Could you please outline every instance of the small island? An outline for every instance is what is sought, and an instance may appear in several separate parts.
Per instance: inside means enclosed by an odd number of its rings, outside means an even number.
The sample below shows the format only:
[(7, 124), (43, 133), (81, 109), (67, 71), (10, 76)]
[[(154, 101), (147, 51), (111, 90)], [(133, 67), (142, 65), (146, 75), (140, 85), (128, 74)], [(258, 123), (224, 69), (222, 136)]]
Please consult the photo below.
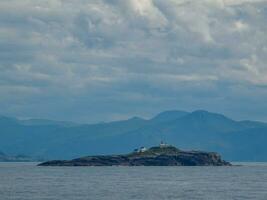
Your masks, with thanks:
[(139, 149), (135, 149), (132, 153), (121, 155), (110, 155), (88, 156), (79, 158), (71, 160), (54, 160), (41, 163), (39, 166), (231, 166), (231, 163), (222, 160), (220, 155), (216, 153), (212, 152), (196, 151), (183, 151), (173, 146), (162, 143), (158, 146), (152, 147), (148, 149), (142, 147)]

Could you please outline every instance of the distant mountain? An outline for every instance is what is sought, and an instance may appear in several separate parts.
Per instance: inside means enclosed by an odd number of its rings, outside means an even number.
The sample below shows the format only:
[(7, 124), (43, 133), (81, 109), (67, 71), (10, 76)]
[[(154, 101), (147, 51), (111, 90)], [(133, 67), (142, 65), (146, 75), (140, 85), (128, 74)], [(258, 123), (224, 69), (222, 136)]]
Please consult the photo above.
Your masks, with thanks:
[(171, 111), (166, 111), (161, 113), (157, 115), (153, 118), (152, 117), (151, 121), (156, 122), (166, 122), (170, 121), (169, 122), (180, 118), (190, 113), (184, 111), (170, 110)]
[(19, 121), (17, 119), (9, 117), (3, 116), (0, 115), (0, 124), (1, 128), (3, 126), (15, 125), (19, 123)]
[(0, 162), (26, 162), (33, 161), (37, 161), (37, 159), (33, 159), (27, 156), (22, 155), (10, 156), (9, 156), (4, 153), (0, 151)]
[(0, 115), (0, 126), (1, 124), (5, 126), (11, 125), (15, 125), (18, 124), (28, 126), (38, 126), (42, 125), (47, 126), (45, 125), (58, 126), (63, 126), (67, 127), (80, 125), (77, 123), (65, 121), (58, 121), (43, 119), (33, 119), (19, 120), (15, 118), (3, 116)]
[(75, 126), (79, 124), (72, 122), (61, 121), (57, 121), (42, 119), (29, 119), (27, 120), (20, 120), (19, 123), (23, 125), (33, 126), (38, 125), (36, 126), (41, 125), (56, 125), (68, 127)]
[(2, 152), (0, 151), (0, 157), (7, 156)]
[(118, 154), (128, 152), (139, 146), (153, 146), (163, 140), (180, 148), (185, 149), (196, 149), (210, 151), (218, 151), (226, 160), (247, 161), (267, 161), (267, 146), (264, 141), (267, 141), (267, 123), (251, 121), (235, 121), (223, 115), (202, 110), (198, 110), (190, 113), (183, 111), (169, 111), (163, 112), (148, 120), (136, 117), (131, 118), (127, 120), (95, 124), (77, 124), (69, 122), (57, 122), (49, 120), (19, 120), (14, 118), (0, 117), (0, 149), (9, 154), (14, 155), (20, 153), (34, 157), (41, 157), (51, 159), (68, 159), (76, 157), (99, 154)]

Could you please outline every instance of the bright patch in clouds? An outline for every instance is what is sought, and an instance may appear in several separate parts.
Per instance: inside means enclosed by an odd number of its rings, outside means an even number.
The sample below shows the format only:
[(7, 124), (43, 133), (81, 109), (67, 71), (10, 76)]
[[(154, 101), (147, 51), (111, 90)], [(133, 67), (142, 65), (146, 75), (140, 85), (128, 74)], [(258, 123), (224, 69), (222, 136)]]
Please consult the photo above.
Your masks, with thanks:
[(22, 117), (32, 117), (94, 122), (136, 115), (147, 117), (166, 109), (182, 109), (187, 110), (204, 109), (227, 114), (236, 118), (247, 118), (267, 120), (267, 103), (263, 100), (267, 99), (267, 35), (267, 2), (263, 0), (206, 0), (202, 1), (184, 0), (79, 0), (75, 1), (65, 0), (1, 0), (0, 5), (0, 90), (1, 114)]

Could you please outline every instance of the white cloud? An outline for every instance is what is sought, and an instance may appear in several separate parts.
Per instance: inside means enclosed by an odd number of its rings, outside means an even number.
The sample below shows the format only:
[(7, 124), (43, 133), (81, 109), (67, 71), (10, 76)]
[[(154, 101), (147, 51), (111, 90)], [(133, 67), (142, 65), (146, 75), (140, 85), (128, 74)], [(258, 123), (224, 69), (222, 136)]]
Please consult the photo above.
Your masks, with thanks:
[[(176, 108), (191, 109), (196, 103), (193, 97), (201, 97), (199, 106), (222, 104), (218, 99), (236, 99), (232, 91), (234, 87), (247, 86), (254, 88), (261, 88), (254, 91), (260, 91), (259, 98), (263, 98), (267, 87), (266, 54), (267, 50), (266, 23), (267, 4), (265, 0), (206, 0), (202, 1), (184, 0), (128, 0), (93, 0), (89, 1), (79, 0), (75, 1), (47, 0), (1, 0), (0, 5), (0, 96), (9, 96), (0, 99), (0, 103), (7, 106), (2, 112), (15, 115), (58, 118), (65, 117), (60, 111), (69, 106), (68, 110), (74, 118), (96, 120), (106, 117), (131, 115), (136, 110), (147, 109), (148, 114), (154, 110), (146, 105), (142, 106), (141, 102), (155, 101), (151, 105), (161, 109), (168, 108), (180, 99), (180, 103)], [(87, 116), (83, 111), (87, 105), (86, 101), (96, 105), (87, 109), (97, 112), (100, 108), (99, 116), (95, 119)], [(35, 113), (35, 106), (26, 105), (26, 101), (40, 102), (35, 105), (45, 108)], [(102, 110), (106, 105), (115, 106), (110, 110)], [(119, 108), (123, 104), (128, 105), (125, 111)], [(245, 93), (239, 92), (245, 98), (249, 98)], [(23, 96), (23, 104), (18, 95)], [(140, 103), (132, 103), (131, 98)], [(20, 100), (10, 102), (11, 98)], [(209, 109), (217, 109), (216, 105)], [(17, 109), (10, 109), (13, 105)], [(26, 91), (24, 96), (21, 91)], [(110, 102), (102, 99), (107, 98)], [(59, 111), (51, 114), (55, 110)]]

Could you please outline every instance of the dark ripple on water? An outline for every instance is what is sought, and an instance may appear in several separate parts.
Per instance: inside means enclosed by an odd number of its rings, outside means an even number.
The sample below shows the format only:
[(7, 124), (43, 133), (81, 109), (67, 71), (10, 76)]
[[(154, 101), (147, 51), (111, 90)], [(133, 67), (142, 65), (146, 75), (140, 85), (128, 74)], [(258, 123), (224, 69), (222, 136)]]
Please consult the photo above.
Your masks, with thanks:
[(247, 163), (243, 166), (231, 167), (37, 167), (35, 163), (0, 163), (0, 200), (92, 200), (147, 200), (151, 199), (156, 200), (173, 199), (177, 200), (181, 199), (192, 200), (225, 200), (229, 199), (240, 200), (248, 199), (267, 200), (267, 163)]

